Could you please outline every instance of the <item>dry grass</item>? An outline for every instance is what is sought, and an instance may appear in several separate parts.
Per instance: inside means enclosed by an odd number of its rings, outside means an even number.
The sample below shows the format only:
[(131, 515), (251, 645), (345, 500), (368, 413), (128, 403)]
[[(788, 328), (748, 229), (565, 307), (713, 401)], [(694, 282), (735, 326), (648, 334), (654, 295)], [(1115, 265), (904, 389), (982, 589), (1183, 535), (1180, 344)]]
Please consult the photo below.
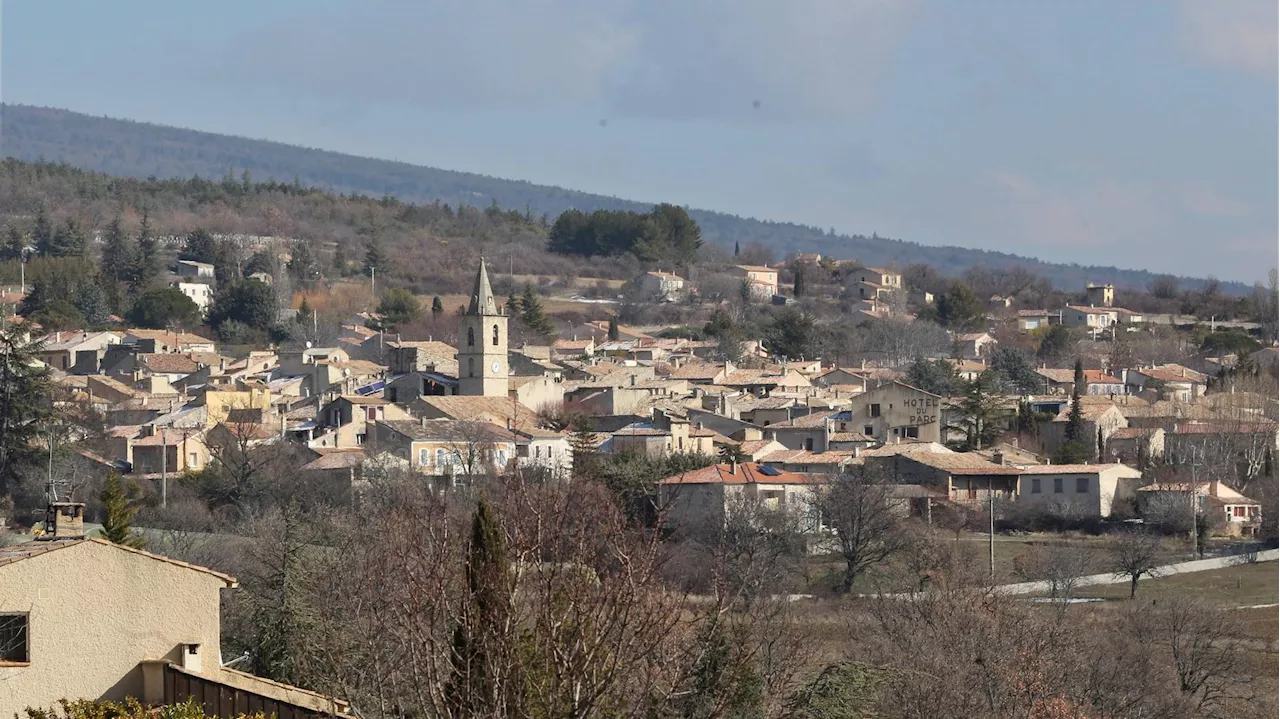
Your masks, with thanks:
[[(1154, 600), (1174, 596), (1189, 596), (1226, 607), (1234, 608), (1277, 603), (1280, 599), (1277, 584), (1280, 579), (1277, 562), (1259, 562), (1220, 569), (1173, 575), (1167, 577), (1141, 580), (1138, 591), (1138, 598)], [(1082, 587), (1076, 591), (1078, 595), (1113, 599), (1128, 599), (1128, 584)], [(1264, 610), (1270, 614), (1273, 635), (1275, 634), (1276, 608)]]

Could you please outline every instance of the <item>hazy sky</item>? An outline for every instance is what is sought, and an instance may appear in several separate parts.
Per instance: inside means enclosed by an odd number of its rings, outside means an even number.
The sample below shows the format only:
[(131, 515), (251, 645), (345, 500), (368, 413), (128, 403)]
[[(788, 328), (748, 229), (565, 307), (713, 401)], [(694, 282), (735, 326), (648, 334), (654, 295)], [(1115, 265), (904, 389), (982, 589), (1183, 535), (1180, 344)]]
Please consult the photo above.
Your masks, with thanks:
[(221, 0), (3, 0), (0, 93), (4, 100), (242, 135), (538, 182), (647, 201), (660, 201), (918, 241), (995, 249), (1060, 261), (1101, 264), (1254, 281), (1277, 263), (1277, 5), (1275, 0), (1072, 0), (1068, 2), (941, 0)]

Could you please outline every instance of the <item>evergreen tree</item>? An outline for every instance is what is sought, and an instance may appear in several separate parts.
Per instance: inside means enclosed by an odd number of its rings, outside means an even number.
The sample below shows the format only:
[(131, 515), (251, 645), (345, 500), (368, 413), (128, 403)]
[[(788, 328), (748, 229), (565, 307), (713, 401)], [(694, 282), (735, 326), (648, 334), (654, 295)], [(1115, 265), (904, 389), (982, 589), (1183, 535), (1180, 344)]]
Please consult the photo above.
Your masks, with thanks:
[(988, 369), (971, 382), (963, 382), (961, 399), (957, 407), (957, 421), (955, 427), (963, 433), (965, 438), (954, 449), (961, 451), (974, 451), (989, 447), (999, 435), (1001, 429), (999, 418), (1002, 412), (1004, 399), (999, 387), (999, 377)]
[(72, 302), (73, 306), (84, 316), (86, 322), (92, 326), (100, 326), (106, 324), (110, 319), (111, 309), (106, 292), (100, 283), (92, 281), (86, 281), (81, 284)]
[(375, 272), (379, 275), (385, 275), (389, 268), (389, 261), (379, 235), (375, 233), (370, 236), (367, 242), (363, 267), (366, 276), (373, 276)]
[(213, 264), (217, 262), (219, 253), (216, 238), (209, 232), (202, 228), (196, 228), (185, 237), (183, 248), (179, 254), (179, 259), (184, 260)]
[(144, 211), (141, 222), (136, 251), (132, 269), (128, 279), (131, 297), (139, 297), (148, 291), (160, 273), (159, 245), (153, 233), (148, 213)]
[(420, 301), (410, 292), (402, 288), (394, 288), (384, 293), (376, 310), (381, 317), (381, 323), (385, 329), (393, 331), (400, 326), (411, 322), (417, 319), (421, 312)]
[(740, 256), (740, 246), (739, 242), (735, 240), (734, 247), (734, 257), (736, 258)]
[(193, 329), (199, 326), (202, 321), (200, 309), (196, 303), (176, 288), (164, 288), (146, 292), (135, 302), (128, 314), (129, 321), (136, 327), (155, 329), (168, 329), (173, 327), (185, 329)]
[(1075, 362), (1073, 378), (1074, 382), (1073, 392), (1075, 396), (1083, 396), (1087, 395), (1087, 385), (1081, 359), (1077, 358)]
[(22, 260), (26, 251), (26, 239), (21, 230), (15, 225), (9, 225), (6, 230), (2, 246), (0, 246), (0, 261)]
[(31, 240), (38, 255), (47, 256), (52, 255), (54, 232), (51, 223), (47, 215), (43, 201), (38, 208), (32, 231)]
[(331, 270), (332, 274), (338, 277), (345, 276), (347, 269), (347, 261), (345, 251), (340, 243), (335, 248), (332, 257)]
[(119, 474), (113, 471), (108, 473), (105, 485), (100, 497), (103, 507), (104, 515), (102, 523), (102, 535), (111, 542), (127, 547), (140, 548), (144, 543), (143, 539), (132, 530), (131, 523), (137, 512), (123, 481)]
[(990, 367), (1000, 374), (1005, 384), (1018, 393), (1024, 395), (1035, 394), (1041, 386), (1043, 381), (1028, 356), (1018, 350), (1011, 347), (999, 347), (991, 358)]
[(209, 323), (216, 327), (228, 321), (236, 321), (254, 329), (268, 329), (276, 324), (277, 310), (275, 295), (272, 287), (256, 280), (240, 280), (224, 287), (218, 291), (209, 310)]
[(904, 381), (909, 385), (943, 397), (951, 396), (955, 390), (959, 382), (954, 365), (944, 359), (932, 360), (919, 357), (909, 367)]
[(1064, 440), (1055, 454), (1054, 461), (1059, 464), (1071, 464), (1085, 461), (1090, 455), (1088, 444), (1091, 439), (1085, 436), (1085, 428), (1079, 386), (1073, 387), (1073, 393), (1067, 423), (1064, 432)]
[(509, 295), (506, 301), (506, 312), (508, 317), (517, 318), (521, 316), (521, 308), (520, 301), (516, 294), (512, 291)]
[(1097, 427), (1097, 458), (1099, 462), (1104, 461), (1105, 457), (1105, 442), (1103, 432), (1101, 427)]
[(608, 331), (607, 336), (610, 341), (617, 341), (619, 338), (619, 330), (617, 318), (616, 316), (611, 316), (608, 323)]
[(78, 223), (72, 218), (68, 218), (65, 223), (54, 232), (52, 240), (48, 247), (47, 255), (55, 257), (84, 257), (87, 252), (87, 240)]
[(24, 469), (38, 463), (44, 455), (41, 438), (47, 439), (47, 428), (52, 415), (48, 401), (52, 388), (48, 368), (36, 361), (40, 343), (27, 340), (28, 329), (19, 324), (0, 323), (0, 493), (7, 493), (16, 487)]
[(304, 295), (298, 308), (295, 317), (295, 321), (300, 324), (310, 321), (312, 319), (313, 311), (309, 303), (308, 298)]
[(128, 280), (130, 269), (134, 262), (133, 251), (130, 245), (130, 238), (122, 231), (120, 218), (117, 214), (109, 224), (103, 238), (103, 244), (101, 252), (100, 267), (101, 274), (104, 280), (112, 282), (122, 282)]
[(293, 243), (291, 249), (291, 256), (287, 266), (288, 274), (299, 282), (306, 283), (315, 280), (319, 275), (319, 270), (309, 242), (298, 240)]
[(534, 333), (546, 339), (552, 338), (555, 334), (554, 327), (541, 306), (540, 301), (532, 284), (527, 284), (520, 300), (520, 314), (522, 322)]
[(938, 297), (933, 305), (924, 309), (920, 314), (921, 318), (929, 319), (948, 329), (958, 332), (980, 331), (985, 323), (985, 312), (982, 304), (968, 287), (960, 282), (954, 282), (947, 291)]
[(793, 296), (798, 298), (805, 294), (805, 284), (804, 268), (802, 264), (796, 262), (794, 269)]
[(441, 298), (438, 296), (434, 296), (431, 304), (430, 311), (432, 316), (432, 320), (436, 322), (443, 313), (444, 309)]
[(466, 591), (454, 631), (450, 658), (452, 665), (451, 679), (446, 689), (446, 699), (457, 716), (500, 716), (508, 704), (505, 700), (519, 683), (512, 677), (504, 677), (503, 686), (498, 685), (500, 678), (493, 675), (493, 668), (504, 666), (510, 633), (508, 622), (512, 575), (504, 539), (486, 495), (482, 493), (473, 516), (472, 531), (465, 565)]

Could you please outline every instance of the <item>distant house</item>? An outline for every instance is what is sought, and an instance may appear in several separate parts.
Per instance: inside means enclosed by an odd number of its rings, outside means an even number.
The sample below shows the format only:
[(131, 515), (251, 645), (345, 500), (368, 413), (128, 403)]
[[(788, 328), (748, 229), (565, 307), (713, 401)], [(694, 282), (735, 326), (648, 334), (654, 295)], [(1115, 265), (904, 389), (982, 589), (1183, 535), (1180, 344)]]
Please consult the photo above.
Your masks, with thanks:
[(754, 297), (767, 299), (778, 293), (778, 273), (776, 269), (762, 266), (738, 265), (729, 269), (730, 274), (741, 278), (748, 283), (751, 293)]
[(593, 338), (581, 339), (559, 338), (552, 343), (550, 355), (552, 360), (571, 359), (577, 359), (593, 355), (596, 348), (596, 344)]
[(215, 269), (213, 264), (187, 260), (179, 260), (176, 265), (176, 274), (180, 276), (187, 277), (207, 278), (211, 279), (215, 277)]
[(512, 432), (485, 422), (440, 419), (428, 420), (411, 420), (381, 420), (374, 423), (372, 445), (365, 451), (386, 451), (409, 461), (411, 467), (421, 473), (440, 478), (470, 478), (503, 472), (517, 454), (517, 437)]
[(901, 274), (887, 269), (872, 267), (860, 267), (849, 272), (847, 276), (855, 283), (864, 283), (882, 288), (888, 291), (901, 290), (903, 286)]
[(1098, 284), (1090, 283), (1086, 285), (1086, 300), (1091, 305), (1102, 307), (1112, 307), (1114, 303), (1114, 285), (1108, 284)]
[(854, 398), (851, 405), (848, 431), (857, 432), (886, 443), (906, 439), (914, 439), (930, 442), (941, 441), (941, 396), (898, 382), (890, 382), (868, 391)]
[(1204, 394), (1207, 387), (1208, 376), (1189, 368), (1172, 363), (1162, 365), (1126, 370), (1125, 375), (1125, 382), (1132, 393), (1140, 393), (1146, 391), (1157, 396), (1161, 399), (1183, 402), (1190, 402)]
[[(1087, 390), (1085, 394), (1093, 396), (1103, 396), (1122, 395), (1126, 394), (1126, 386), (1122, 379), (1110, 375), (1099, 370), (1083, 370)], [(1074, 390), (1074, 369), (1062, 369), (1042, 368), (1035, 371), (1042, 379), (1045, 394), (1051, 394), (1070, 395)]]
[(817, 521), (812, 509), (813, 492), (818, 483), (811, 475), (790, 472), (771, 466), (753, 463), (713, 465), (664, 478), (657, 482), (659, 506), (670, 507), (666, 517), (669, 528), (696, 532), (722, 529), (728, 517), (736, 510), (749, 503), (758, 503), (761, 508), (795, 513), (806, 520), (803, 525), (810, 531), (817, 530)]
[(977, 333), (958, 333), (953, 337), (957, 356), (963, 359), (971, 359), (976, 360), (993, 352), (998, 344), (997, 340), (985, 331)]
[(1008, 296), (992, 295), (988, 301), (988, 306), (995, 309), (1002, 309), (1009, 308), (1012, 304), (1013, 298)]
[(1103, 330), (1112, 326), (1115, 321), (1115, 314), (1108, 309), (1101, 307), (1091, 307), (1072, 305), (1067, 305), (1062, 311), (1062, 325), (1069, 327), (1083, 327), (1093, 331)]
[(685, 290), (685, 279), (675, 274), (661, 271), (649, 271), (637, 278), (637, 285), (642, 292), (661, 301), (668, 302), (679, 301)]
[(1143, 466), (1163, 456), (1165, 447), (1165, 432), (1162, 428), (1126, 427), (1115, 430), (1107, 441), (1105, 449), (1106, 457), (1132, 465)]
[[(1125, 416), (1115, 404), (1104, 401), (1081, 402), (1081, 411), (1083, 422), (1083, 436), (1080, 440), (1091, 459), (1097, 459), (1099, 432), (1104, 445), (1118, 428), (1129, 426)], [(1047, 454), (1054, 454), (1066, 440), (1065, 435), (1070, 414), (1070, 405), (1066, 405), (1052, 421), (1039, 423), (1042, 446)]]
[(80, 374), (92, 374), (98, 372), (101, 360), (109, 346), (120, 343), (120, 337), (114, 333), (76, 331), (74, 332), (56, 332), (45, 336), (36, 354), (37, 358), (53, 369), (68, 371)]
[(173, 282), (172, 287), (180, 292), (194, 302), (202, 314), (207, 311), (212, 301), (212, 286), (204, 283), (190, 282)]
[(1261, 520), (1263, 509), (1261, 503), (1243, 495), (1218, 481), (1207, 481), (1194, 483), (1157, 483), (1138, 488), (1138, 512), (1146, 515), (1152, 508), (1161, 504), (1191, 507), (1192, 492), (1197, 499), (1197, 509), (1202, 512), (1219, 511), (1226, 524), (1228, 535), (1251, 534)]
[(945, 495), (950, 501), (961, 504), (982, 505), (994, 499), (1011, 500), (1017, 495), (1018, 483), (1022, 470), (1016, 467), (997, 464), (975, 453), (956, 453), (932, 443), (922, 443), (919, 447), (929, 450), (935, 447), (940, 451), (897, 451), (894, 445), (864, 453), (863, 458), (867, 468), (886, 480), (901, 484), (921, 485)]
[(1051, 324), (1051, 314), (1048, 310), (1031, 309), (1027, 310), (1018, 310), (1016, 321), (1018, 331), (1023, 332), (1027, 332), (1047, 327)]
[(1019, 479), (1018, 502), (1048, 507), (1063, 512), (1071, 512), (1074, 516), (1105, 517), (1110, 516), (1117, 501), (1134, 498), (1141, 481), (1142, 473), (1123, 464), (1080, 464), (1076, 465), (1043, 465), (1023, 467)]

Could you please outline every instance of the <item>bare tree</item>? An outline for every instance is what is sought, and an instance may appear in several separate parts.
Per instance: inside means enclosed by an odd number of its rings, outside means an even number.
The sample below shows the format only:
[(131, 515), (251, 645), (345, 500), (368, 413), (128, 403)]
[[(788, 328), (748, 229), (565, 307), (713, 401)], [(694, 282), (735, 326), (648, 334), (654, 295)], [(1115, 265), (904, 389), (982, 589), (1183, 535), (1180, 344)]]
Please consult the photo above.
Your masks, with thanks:
[(1060, 607), (1069, 603), (1079, 580), (1093, 568), (1095, 560), (1092, 552), (1085, 548), (1071, 546), (1063, 543), (1036, 545), (1015, 559), (1015, 571), (1019, 577), (1027, 581), (1044, 581), (1048, 583), (1051, 597)]
[(1159, 564), (1163, 547), (1162, 539), (1158, 535), (1142, 529), (1131, 528), (1115, 533), (1109, 543), (1109, 550), (1111, 570), (1116, 577), (1128, 577), (1130, 581), (1130, 599), (1135, 598), (1139, 580), (1144, 576), (1154, 577), (1158, 575)]
[(908, 546), (909, 537), (903, 525), (902, 512), (891, 496), (891, 485), (882, 481), (878, 475), (863, 468), (856, 468), (852, 471), (838, 476), (814, 494), (814, 505), (822, 521), (832, 534), (835, 551), (846, 564), (839, 589), (848, 594), (859, 575), (871, 568), (884, 563)]

